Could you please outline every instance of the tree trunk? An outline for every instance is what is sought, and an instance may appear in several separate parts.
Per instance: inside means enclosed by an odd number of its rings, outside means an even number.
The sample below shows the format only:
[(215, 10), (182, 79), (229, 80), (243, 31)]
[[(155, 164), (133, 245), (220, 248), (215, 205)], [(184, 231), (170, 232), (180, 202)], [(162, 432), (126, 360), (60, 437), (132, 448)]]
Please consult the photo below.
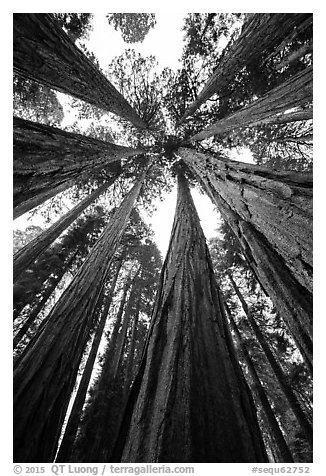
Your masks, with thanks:
[(264, 336), (250, 311), (240, 290), (230, 273), (227, 274), (234, 290), (242, 306), (242, 307), (258, 341), (261, 346), (268, 361), (279, 383), (280, 387), (288, 401), (289, 405), (297, 420), (303, 432), (310, 444), (312, 443), (312, 427), (300, 404), (288, 383), (282, 369), (273, 354)]
[(141, 270), (141, 265), (137, 271), (132, 281), (132, 285), (131, 290), (129, 297), (128, 303), (125, 310), (121, 329), (117, 337), (115, 345), (114, 356), (112, 362), (112, 378), (115, 379), (117, 375), (122, 356), (127, 334), (128, 327), (130, 324), (131, 313), (131, 309), (135, 292), (135, 281), (137, 277)]
[(151, 324), (140, 369), (133, 385), (118, 439), (111, 462), (179, 462), (266, 462), (267, 458), (261, 437), (252, 400), (239, 365), (235, 357), (232, 341), (226, 330), (222, 316), (223, 310), (206, 243), (190, 193), (184, 178), (180, 176), (176, 213), (169, 248), (162, 271)]
[(74, 222), (83, 211), (103, 193), (107, 190), (114, 181), (116, 177), (112, 177), (78, 204), (51, 226), (15, 253), (13, 267), (13, 278), (15, 282), (22, 272), (26, 270), (30, 264), (39, 258), (43, 253), (60, 235), (68, 226)]
[(26, 320), (22, 326), (18, 331), (14, 338), (13, 344), (15, 349), (18, 344), (25, 335), (29, 329), (36, 319), (38, 315), (42, 309), (61, 280), (63, 276), (67, 271), (73, 262), (76, 257), (76, 252), (66, 265), (62, 267), (57, 276), (48, 278), (50, 282), (45, 291), (43, 295), (39, 301), (32, 309)]
[(136, 307), (130, 341), (130, 345), (125, 378), (125, 391), (126, 397), (129, 393), (131, 384), (135, 375), (135, 362), (136, 364), (135, 353), (136, 347), (137, 331), (139, 319), (140, 309), (141, 294), (140, 293), (137, 303)]
[(196, 134), (189, 139), (191, 142), (196, 141), (200, 141), (209, 137), (227, 133), (239, 128), (250, 127), (263, 124), (270, 124), (291, 121), (291, 115), (284, 114), (286, 111), (296, 107), (304, 106), (312, 102), (313, 80), (312, 67), (308, 67), (303, 71), (298, 73), (280, 85), (265, 94), (248, 105), (213, 124), (202, 131)]
[(56, 462), (67, 462), (71, 461), (72, 449), (76, 436), (81, 415), (93, 369), (107, 319), (109, 310), (115, 290), (115, 288), (120, 270), (123, 262), (121, 260), (118, 265), (114, 276), (110, 286), (109, 294), (107, 295), (105, 305), (100, 320), (96, 329), (90, 352), (88, 356), (87, 360), (74, 402), (71, 411), (60, 447), (56, 458)]
[(14, 220), (18, 218), (32, 209), (40, 205), (51, 198), (64, 191), (71, 187), (74, 183), (73, 179), (71, 182), (67, 181), (57, 186), (55, 186), (49, 190), (45, 190), (37, 195), (30, 198), (26, 198), (26, 200), (19, 205), (15, 206), (13, 212), (13, 218)]
[(312, 359), (313, 359), (311, 323), (312, 317), (312, 295), (294, 279), (293, 275), (285, 267), (284, 262), (267, 241), (254, 227), (242, 219), (232, 211), (230, 207), (220, 198), (216, 196), (214, 202), (218, 207), (224, 218), (239, 241), (249, 265), (263, 289), (271, 299), (278, 312), (284, 320), (307, 366), (308, 371), (312, 374)]
[(74, 460), (85, 462), (101, 462), (106, 460), (103, 456), (103, 451), (110, 452), (113, 442), (119, 427), (121, 416), (121, 410), (124, 404), (121, 385), (121, 381), (115, 382), (113, 375), (114, 359), (118, 352), (118, 345), (119, 335), (127, 299), (128, 292), (132, 284), (132, 280), (130, 274), (125, 281), (119, 306), (111, 336), (109, 340), (104, 359), (104, 363), (100, 375), (99, 380), (95, 387), (95, 395), (87, 411), (83, 425), (83, 440), (80, 452), (77, 449)]
[(236, 342), (248, 371), (252, 384), (251, 386), (257, 401), (259, 401), (262, 408), (266, 423), (266, 427), (269, 433), (272, 433), (272, 440), (276, 443), (278, 459), (276, 462), (285, 463), (293, 463), (294, 461), (290, 450), (286, 442), (268, 399), (267, 395), (258, 375), (245, 343), (241, 337), (240, 333), (229, 308), (225, 302), (225, 307), (228, 315), (231, 329), (234, 333)]
[(297, 14), (279, 13), (275, 14), (257, 13), (247, 18), (242, 28), (241, 34), (221, 60), (213, 74), (195, 100), (190, 106), (184, 115), (180, 122), (183, 122), (186, 117), (194, 113), (196, 109), (214, 94), (218, 93), (227, 88), (232, 84), (234, 77), (245, 67), (251, 64), (261, 64), (266, 56), (281, 44), (284, 39), (295, 30), (302, 28), (304, 29), (312, 24), (312, 14), (299, 13)]
[(25, 13), (21, 14), (15, 13), (13, 17), (14, 45), (14, 72), (21, 76), (78, 98), (100, 108), (118, 115), (129, 121), (137, 127), (146, 128), (145, 124), (135, 111), (124, 98), (100, 71), (75, 45), (50, 15), (42, 13)]
[(84, 349), (88, 338), (99, 296), (110, 271), (114, 256), (128, 222), (131, 211), (138, 197), (147, 173), (147, 166), (136, 184), (124, 199), (71, 283), (51, 311), (47, 324), (41, 330), (33, 345), (28, 347), (14, 375), (14, 460), (21, 462), (48, 462), (53, 461), (61, 429)]
[(180, 148), (178, 154), (196, 175), (209, 195), (219, 208), (218, 197), (226, 202), (232, 210), (249, 223), (266, 238), (272, 250), (279, 254), (286, 266), (297, 282), (311, 293), (312, 287), (312, 174), (308, 173), (281, 171), (276, 171), (266, 167), (218, 158), (206, 153), (202, 154), (190, 149)]
[[(18, 118), (14, 118), (14, 207), (20, 205), (31, 198), (48, 191), (51, 187), (56, 187), (72, 180), (77, 180), (81, 176), (107, 166), (124, 158), (142, 153), (144, 149), (132, 149), (78, 134), (67, 132), (60, 129), (28, 121)], [(110, 165), (109, 169), (116, 173), (116, 168), (120, 164)]]

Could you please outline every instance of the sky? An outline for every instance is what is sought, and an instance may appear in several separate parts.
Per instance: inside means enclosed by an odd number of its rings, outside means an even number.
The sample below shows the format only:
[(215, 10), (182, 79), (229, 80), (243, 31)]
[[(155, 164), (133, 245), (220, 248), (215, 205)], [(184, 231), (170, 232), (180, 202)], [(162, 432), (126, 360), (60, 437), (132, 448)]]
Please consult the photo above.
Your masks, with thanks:
[[(129, 44), (124, 42), (119, 31), (115, 30), (113, 26), (109, 25), (104, 13), (95, 13), (93, 19), (93, 29), (90, 31), (88, 41), (82, 40), (95, 55), (104, 71), (111, 60), (122, 53), (127, 48), (133, 48), (144, 56), (154, 55), (158, 62), (158, 69), (161, 70), (166, 67), (176, 70), (180, 67), (179, 60), (182, 54), (184, 32), (182, 30), (183, 20), (185, 13), (175, 12), (172, 16), (168, 9), (156, 14), (156, 26), (150, 30), (142, 43)], [(151, 225), (154, 232), (154, 239), (164, 258), (167, 249), (173, 222), (176, 201), (177, 189), (175, 185), (171, 193), (164, 195), (164, 201), (157, 200), (154, 204), (156, 210), (152, 216), (144, 214), (143, 217), (147, 223)], [(216, 229), (220, 222), (219, 215), (210, 199), (193, 189), (192, 194), (206, 239), (216, 236)], [(33, 222), (27, 220), (27, 214), (14, 221), (14, 228), (24, 230), (30, 223), (44, 227), (48, 226), (42, 218), (33, 217)], [(251, 162), (253, 157), (248, 149), (243, 151), (240, 156), (235, 152), (233, 157), (239, 160)], [(66, 125), (75, 121), (74, 113), (66, 113), (63, 122)], [(58, 96), (64, 107), (66, 99), (64, 94), (59, 93)]]

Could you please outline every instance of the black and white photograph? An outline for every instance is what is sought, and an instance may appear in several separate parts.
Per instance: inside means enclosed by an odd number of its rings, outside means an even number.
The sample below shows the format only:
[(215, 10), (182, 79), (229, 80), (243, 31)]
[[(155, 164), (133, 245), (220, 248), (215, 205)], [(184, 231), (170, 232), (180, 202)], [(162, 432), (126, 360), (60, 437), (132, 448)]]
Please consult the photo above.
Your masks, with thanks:
[(13, 41), (13, 390), (13, 460), (15, 474), (111, 474), (125, 467), (135, 474), (154, 472), (196, 474), (196, 463), (214, 463), (214, 474), (228, 475), (218, 463), (251, 463), (235, 474), (269, 473), (311, 473), (313, 458), (312, 394), (313, 172), (313, 13), (232, 13), (188, 13), (186, 3), (173, 13), (172, 7), (149, 13), (12, 13)]

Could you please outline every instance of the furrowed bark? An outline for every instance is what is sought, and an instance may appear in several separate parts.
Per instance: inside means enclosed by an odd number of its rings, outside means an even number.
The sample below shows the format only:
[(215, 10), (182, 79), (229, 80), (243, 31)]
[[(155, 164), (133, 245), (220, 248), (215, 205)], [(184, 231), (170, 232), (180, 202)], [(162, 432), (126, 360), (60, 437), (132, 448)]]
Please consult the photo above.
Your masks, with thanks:
[(212, 201), (217, 207), (239, 241), (247, 261), (264, 291), (271, 299), (275, 307), (284, 320), (306, 364), (308, 371), (312, 374), (313, 351), (312, 346), (312, 294), (295, 279), (286, 266), (284, 260), (262, 234), (255, 229), (252, 225), (244, 220), (237, 214), (232, 209), (218, 194), (213, 194), (210, 188), (206, 188), (203, 182), (198, 178)]
[(21, 76), (78, 98), (100, 108), (118, 115), (129, 121), (137, 127), (146, 128), (145, 124), (135, 111), (124, 98), (100, 71), (75, 45), (50, 14), (38, 13), (14, 13), (13, 18), (14, 44), (13, 48), (14, 54), (14, 72)]
[(240, 290), (230, 273), (227, 274), (234, 290), (241, 304), (247, 318), (252, 328), (257, 339), (260, 344), (269, 363), (279, 383), (281, 389), (287, 399), (291, 409), (295, 416), (304, 434), (309, 442), (312, 443), (312, 427), (300, 404), (291, 388), (287, 382), (283, 371), (273, 354), (263, 334), (250, 311)]
[(146, 168), (134, 186), (124, 199), (71, 283), (51, 311), (47, 324), (43, 327), (31, 346), (27, 348), (14, 374), (14, 461), (45, 462), (53, 461), (61, 429), (82, 356), (93, 320), (93, 316), (98, 300), (114, 259), (114, 255), (126, 227), (132, 209), (138, 197), (149, 167)]
[[(189, 140), (190, 142), (199, 141), (214, 136), (224, 134), (239, 128), (250, 127), (262, 124), (270, 124), (284, 122), (292, 122), (293, 116), (284, 113), (292, 108), (304, 106), (312, 102), (313, 90), (313, 80), (312, 67), (310, 67), (299, 73), (243, 108), (222, 119), (193, 136)], [(311, 107), (308, 111), (312, 112)]]
[(273, 250), (279, 254), (295, 280), (311, 293), (312, 287), (312, 174), (308, 173), (276, 171), (266, 167), (234, 161), (197, 152), (191, 149), (180, 148), (177, 153), (199, 179), (208, 194), (215, 203), (220, 197), (237, 214), (245, 221), (252, 224), (255, 229), (263, 235)]
[(109, 170), (115, 171), (119, 164), (111, 164), (123, 158), (143, 153), (144, 149), (132, 149), (78, 134), (67, 132), (57, 128), (40, 124), (14, 117), (14, 208), (37, 195), (47, 193), (53, 187), (57, 187), (68, 182), (75, 181), (82, 176), (109, 165)]
[(222, 59), (213, 74), (195, 100), (190, 106), (181, 119), (180, 123), (184, 121), (186, 117), (194, 113), (196, 109), (214, 94), (228, 87), (236, 75), (245, 67), (253, 63), (257, 64), (261, 64), (266, 57), (275, 49), (295, 30), (304, 29), (312, 24), (312, 14), (306, 13), (291, 14), (278, 13), (266, 14), (258, 13), (248, 17), (243, 26), (241, 34), (231, 47), (229, 51)]
[(115, 272), (110, 288), (100, 320), (96, 329), (94, 338), (92, 344), (78, 389), (69, 417), (63, 438), (56, 458), (56, 462), (67, 462), (71, 461), (72, 451), (78, 428), (83, 407), (86, 397), (88, 388), (93, 370), (94, 365), (107, 319), (109, 310), (115, 290), (115, 288), (120, 270), (122, 265), (122, 261), (120, 261)]
[(74, 207), (66, 214), (46, 230), (44, 231), (33, 240), (15, 253), (13, 265), (13, 278), (14, 283), (20, 275), (27, 269), (30, 264), (42, 256), (43, 252), (55, 241), (68, 226), (74, 222), (83, 211), (103, 193), (109, 188), (116, 178), (116, 175), (96, 189), (96, 190)]
[(242, 338), (229, 308), (225, 302), (225, 307), (229, 320), (231, 329), (234, 333), (237, 345), (240, 350), (245, 364), (248, 370), (252, 383), (252, 389), (263, 410), (264, 418), (268, 432), (272, 433), (272, 437), (277, 446), (278, 462), (289, 463), (294, 462), (293, 457), (284, 437), (269, 401), (266, 393), (257, 373), (256, 369), (246, 345)]
[(267, 461), (261, 437), (252, 400), (235, 356), (232, 340), (225, 329), (222, 304), (205, 240), (189, 190), (184, 178), (180, 177), (176, 213), (169, 248), (162, 272), (146, 346), (139, 372), (133, 385), (118, 439), (111, 462), (240, 462)]

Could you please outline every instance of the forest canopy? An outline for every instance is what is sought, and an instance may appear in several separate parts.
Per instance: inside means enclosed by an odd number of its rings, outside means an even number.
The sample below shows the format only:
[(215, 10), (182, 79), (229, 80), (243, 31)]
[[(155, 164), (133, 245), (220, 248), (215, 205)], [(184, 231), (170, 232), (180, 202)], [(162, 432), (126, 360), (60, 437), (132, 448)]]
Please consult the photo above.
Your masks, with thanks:
[[(91, 41), (100, 14), (54, 13), (15, 13), (13, 55), (14, 217), (14, 462), (247, 463), (307, 463), (312, 461), (312, 41), (312, 13), (185, 13), (180, 29), (183, 43), (178, 67), (161, 66), (157, 57), (139, 51), (159, 26), (160, 14), (138, 13), (103, 13), (103, 28), (119, 33), (125, 47), (119, 54), (99, 59)], [(167, 252), (162, 257), (150, 219), (172, 190), (177, 192), (175, 208), (168, 210), (173, 221)], [(210, 201), (213, 208), (207, 220), (214, 226), (215, 236), (205, 237), (205, 218), (197, 211), (198, 196)], [(15, 228), (15, 223), (26, 222), (25, 229)], [(168, 225), (161, 222), (162, 235)]]

